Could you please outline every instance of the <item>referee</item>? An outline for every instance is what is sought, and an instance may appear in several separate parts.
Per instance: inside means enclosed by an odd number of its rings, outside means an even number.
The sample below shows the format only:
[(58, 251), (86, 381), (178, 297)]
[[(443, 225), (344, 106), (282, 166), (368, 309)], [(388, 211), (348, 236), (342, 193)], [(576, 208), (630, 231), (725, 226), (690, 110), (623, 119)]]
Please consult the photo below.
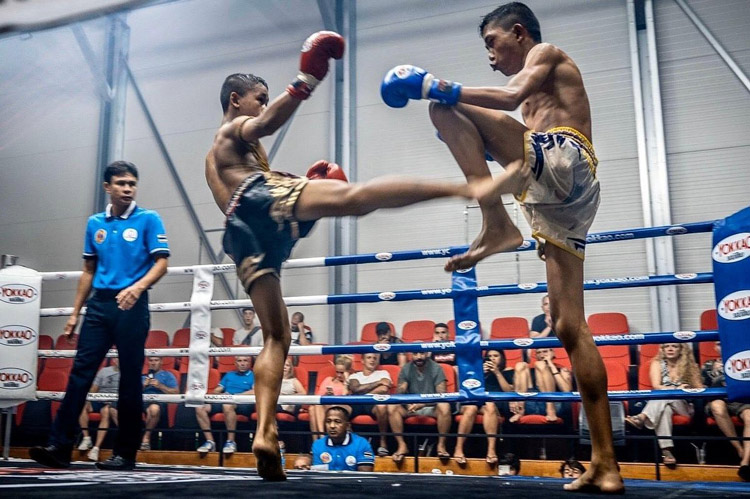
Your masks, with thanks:
[(95, 464), (101, 470), (129, 470), (134, 468), (142, 427), (142, 396), (141, 373), (144, 361), (144, 347), (150, 324), (147, 290), (166, 273), (169, 253), (166, 233), (161, 219), (156, 212), (138, 207), (134, 201), (137, 189), (138, 173), (134, 164), (123, 161), (116, 161), (107, 166), (104, 175), (104, 187), (111, 200), (105, 211), (89, 217), (85, 235), (83, 273), (79, 281), (72, 313), (63, 333), (70, 339), (77, 325), (81, 308), (88, 297), (87, 310), (80, 333), (76, 355), (63, 402), (52, 426), (47, 447), (35, 447), (30, 450), (31, 458), (43, 465), (55, 468), (69, 468), (72, 451), (78, 432), (78, 418), (85, 404), (86, 397), (98, 368), (113, 344), (118, 348), (121, 377), (119, 387), (119, 429), (111, 458)]

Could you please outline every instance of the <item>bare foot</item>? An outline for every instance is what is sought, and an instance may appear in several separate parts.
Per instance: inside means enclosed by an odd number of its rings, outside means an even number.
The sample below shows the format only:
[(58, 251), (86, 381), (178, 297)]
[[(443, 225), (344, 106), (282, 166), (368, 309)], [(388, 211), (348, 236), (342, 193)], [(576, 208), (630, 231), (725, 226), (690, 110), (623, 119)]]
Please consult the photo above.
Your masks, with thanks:
[(281, 464), (281, 457), (277, 438), (265, 440), (260, 438), (256, 435), (253, 443), (252, 450), (256, 458), (256, 464), (258, 473), (264, 480), (273, 481), (283, 481), (287, 478)]
[(404, 446), (399, 446), (397, 450), (393, 453), (392, 458), (394, 462), (394, 463), (399, 464), (403, 462), (404, 458), (409, 452), (408, 447)]
[(564, 490), (575, 492), (621, 494), (625, 493), (625, 487), (622, 479), (616, 468), (612, 469), (600, 469), (603, 467), (596, 467), (592, 464), (590, 468), (580, 477), (571, 483), (564, 485)]
[[(449, 272), (457, 270), (470, 268), (480, 261), (489, 256), (498, 253), (517, 249), (523, 242), (523, 238), (517, 228), (512, 225), (501, 224), (493, 225), (493, 221), (485, 220), (486, 225), (474, 241), (467, 252), (460, 255), (453, 256), (446, 264), (444, 269)], [(503, 206), (499, 204), (498, 209), (504, 210)]]

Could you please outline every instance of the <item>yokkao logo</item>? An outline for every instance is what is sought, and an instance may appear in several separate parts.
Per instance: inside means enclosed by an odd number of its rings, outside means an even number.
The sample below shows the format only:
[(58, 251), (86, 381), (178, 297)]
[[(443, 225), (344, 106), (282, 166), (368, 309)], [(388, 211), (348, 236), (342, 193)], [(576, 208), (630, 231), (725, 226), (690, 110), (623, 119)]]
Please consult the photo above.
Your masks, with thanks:
[(681, 390), (687, 393), (691, 393), (693, 394), (697, 393), (701, 393), (706, 390), (704, 389), (706, 388), (682, 388)]
[(473, 268), (474, 267), (468, 267), (470, 268), (462, 269), (455, 270), (456, 273), (463, 274), (470, 272)]
[(744, 259), (750, 256), (750, 233), (745, 232), (732, 235), (722, 240), (713, 248), (712, 255), (713, 260), (719, 263), (735, 263)]
[(667, 229), (666, 232), (667, 235), (678, 235), (687, 233), (688, 230), (684, 227), (680, 226), (675, 226)]
[(473, 389), (477, 388), (482, 385), (480, 381), (476, 379), (471, 378), (462, 382), (462, 386), (468, 389)]
[(692, 280), (698, 277), (696, 273), (684, 273), (682, 274), (677, 274), (676, 273), (675, 278), (682, 280)]
[(125, 241), (130, 242), (137, 240), (138, 236), (138, 232), (135, 228), (129, 228), (124, 231), (122, 236)]
[(718, 314), (723, 318), (729, 320), (744, 320), (750, 318), (750, 290), (741, 290), (730, 294), (720, 300), (718, 308)]
[(534, 343), (533, 339), (529, 338), (518, 338), (513, 340), (513, 344), (520, 347), (526, 347), (531, 345)]
[(376, 394), (372, 396), (375, 401), (382, 402), (389, 400), (391, 397), (390, 395), (384, 394)]
[(204, 280), (200, 281), (199, 280), (197, 287), (202, 290), (208, 289), (210, 285), (211, 284), (207, 281)]
[(391, 346), (390, 344), (379, 343), (374, 345), (373, 344), (373, 348), (378, 351), (383, 352), (390, 350)]
[(521, 245), (516, 249), (519, 250), (523, 250), (527, 249), (531, 246), (532, 242), (528, 240), (524, 240)]
[(689, 341), (696, 337), (696, 333), (692, 331), (678, 331), (674, 333), (673, 332), (673, 337), (679, 340)]
[(518, 288), (524, 290), (531, 290), (536, 289), (538, 285), (535, 283), (520, 283), (519, 285), (518, 283)]
[(195, 332), (195, 339), (199, 340), (208, 338), (209, 334), (205, 331), (200, 331), (200, 330)]
[(387, 292), (382, 292), (378, 294), (378, 298), (381, 300), (386, 301), (392, 300), (394, 299), (396, 295), (394, 292), (390, 292), (386, 291)]
[(37, 336), (36, 332), (32, 329), (26, 326), (20, 325), (6, 325), (4, 326), (0, 326), (0, 345), (13, 346), (24, 346), (32, 343)]
[(533, 397), (539, 394), (537, 393), (539, 392), (518, 392), (518, 394), (524, 397)]
[(750, 381), (750, 350), (745, 350), (731, 355), (725, 364), (724, 368), (726, 375), (736, 380), (743, 381)]
[(330, 463), (332, 459), (331, 454), (330, 454), (327, 452), (323, 452), (320, 456), (321, 461), (325, 464), (326, 464)]
[(345, 461), (348, 466), (352, 466), (356, 465), (357, 462), (355, 456), (351, 455), (350, 455), (345, 458)]
[(23, 369), (11, 367), (0, 369), (0, 387), (10, 390), (19, 390), (32, 385), (35, 381), (34, 376), (29, 372)]
[(377, 253), (375, 256), (376, 259), (380, 261), (387, 261), (391, 260), (392, 256), (392, 253), (384, 252), (380, 252), (382, 253)]
[(461, 329), (466, 331), (471, 330), (477, 327), (477, 323), (473, 321), (469, 320), (459, 322), (458, 327)]
[(5, 284), (0, 287), (0, 301), (11, 304), (19, 304), (30, 303), (37, 299), (38, 295), (37, 289), (31, 286), (18, 283), (20, 284)]

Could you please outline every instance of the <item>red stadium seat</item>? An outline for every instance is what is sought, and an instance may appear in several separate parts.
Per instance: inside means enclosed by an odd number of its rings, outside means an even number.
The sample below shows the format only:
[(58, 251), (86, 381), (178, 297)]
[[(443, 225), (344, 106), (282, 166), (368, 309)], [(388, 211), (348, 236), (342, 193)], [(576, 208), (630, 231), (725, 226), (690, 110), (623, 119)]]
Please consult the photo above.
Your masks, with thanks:
[(40, 335), (39, 338), (38, 348), (41, 350), (49, 350), (54, 349), (54, 341), (51, 336), (45, 335)]
[[(620, 313), (608, 312), (610, 313), (598, 313), (590, 315), (587, 322), (593, 336), (608, 335), (629, 334), (629, 328), (627, 318), (624, 314)], [(604, 360), (621, 364), (626, 368), (630, 365), (630, 355), (628, 345), (617, 345), (613, 346), (602, 346), (598, 347), (600, 354)]]
[[(377, 341), (376, 328), (377, 324), (382, 321), (374, 322), (367, 323), (363, 326), (360, 337), (360, 341), (368, 343), (374, 343)], [(391, 330), (391, 334), (395, 337), (395, 328), (393, 324), (387, 321)]]
[[(720, 358), (720, 356), (716, 350), (714, 342), (701, 342), (699, 345), (699, 361), (702, 366), (706, 361)], [(718, 330), (717, 314), (715, 308), (703, 311), (700, 317), (700, 330)]]
[(717, 314), (715, 309), (709, 309), (701, 313), (700, 320), (700, 330), (714, 330), (718, 329), (718, 325)]
[(235, 329), (228, 327), (223, 327), (219, 329), (221, 329), (223, 336), (223, 346), (232, 346), (233, 344)]
[(402, 340), (405, 342), (431, 342), (433, 338), (435, 326), (435, 322), (430, 320), (416, 320), (414, 321), (410, 321), (405, 323), (402, 329)]
[(167, 348), (169, 345), (169, 338), (167, 332), (162, 330), (151, 330), (148, 334), (145, 345), (145, 348), (149, 349), (162, 348)]
[(493, 320), (490, 333), (489, 339), (496, 340), (521, 338), (528, 337), (530, 332), (528, 321), (522, 317), (501, 317)]
[(299, 357), (299, 361), (298, 366), (304, 367), (309, 371), (319, 371), (324, 368), (328, 367), (333, 366), (333, 355), (305, 355)]
[(222, 374), (236, 370), (235, 361), (235, 356), (217, 356), (218, 362), (218, 372)]

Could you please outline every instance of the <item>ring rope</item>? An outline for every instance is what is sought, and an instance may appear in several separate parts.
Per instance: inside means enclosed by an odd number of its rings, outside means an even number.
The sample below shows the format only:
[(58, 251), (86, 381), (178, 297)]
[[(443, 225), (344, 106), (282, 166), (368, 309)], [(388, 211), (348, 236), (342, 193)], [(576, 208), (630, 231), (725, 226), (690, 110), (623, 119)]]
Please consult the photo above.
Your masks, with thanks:
[[(313, 268), (318, 267), (414, 260), (433, 258), (443, 258), (465, 252), (470, 246), (463, 245), (432, 249), (420, 250), (411, 250), (325, 257), (315, 257), (289, 260), (283, 264), (282, 268)], [(711, 232), (716, 221), (704, 221), (691, 223), (611, 231), (589, 234), (586, 240), (588, 244), (630, 240), (664, 236), (669, 236), (698, 233)], [(204, 265), (173, 267), (167, 269), (167, 276), (184, 275), (193, 275), (197, 268), (207, 269), (215, 273), (229, 273), (234, 272), (236, 268), (234, 264), (218, 264), (214, 265)], [(57, 280), (76, 279), (81, 276), (82, 271), (64, 271), (62, 272), (41, 272), (42, 280)], [(535, 239), (526, 240), (516, 249), (507, 252), (531, 251), (536, 249), (536, 243)]]

